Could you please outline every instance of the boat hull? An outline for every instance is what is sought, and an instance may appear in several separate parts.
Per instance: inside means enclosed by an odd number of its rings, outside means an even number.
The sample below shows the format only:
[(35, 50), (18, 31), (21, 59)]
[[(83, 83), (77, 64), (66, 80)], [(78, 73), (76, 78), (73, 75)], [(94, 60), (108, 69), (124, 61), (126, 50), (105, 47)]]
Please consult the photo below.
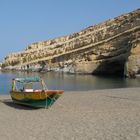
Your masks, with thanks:
[(30, 93), (24, 92), (18, 92), (14, 91), (10, 92), (11, 97), (13, 101), (14, 102), (18, 104), (20, 104), (33, 107), (38, 108), (48, 108), (53, 105), (56, 100), (61, 96), (64, 91), (62, 90), (47, 90), (49, 91), (37, 92), (28, 92)]

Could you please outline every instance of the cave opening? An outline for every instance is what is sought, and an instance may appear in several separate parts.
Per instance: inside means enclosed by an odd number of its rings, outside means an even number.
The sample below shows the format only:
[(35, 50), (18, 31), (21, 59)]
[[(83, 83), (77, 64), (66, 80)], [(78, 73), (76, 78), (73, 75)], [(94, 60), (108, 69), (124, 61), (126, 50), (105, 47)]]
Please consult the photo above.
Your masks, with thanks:
[(91, 73), (94, 75), (102, 75), (107, 76), (105, 75), (110, 76), (124, 77), (125, 73), (124, 70), (125, 72), (125, 61), (114, 61), (112, 62), (108, 62), (100, 64), (97, 68), (98, 69), (96, 69)]

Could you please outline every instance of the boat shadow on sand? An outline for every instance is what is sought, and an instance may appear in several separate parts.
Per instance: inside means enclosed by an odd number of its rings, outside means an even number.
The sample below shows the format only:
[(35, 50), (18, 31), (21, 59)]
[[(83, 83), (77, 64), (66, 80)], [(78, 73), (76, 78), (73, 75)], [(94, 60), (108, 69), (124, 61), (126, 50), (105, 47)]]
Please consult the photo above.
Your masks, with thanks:
[(2, 103), (12, 108), (18, 109), (21, 110), (37, 110), (40, 108), (36, 108), (24, 105), (14, 103), (11, 99), (0, 99), (0, 103)]

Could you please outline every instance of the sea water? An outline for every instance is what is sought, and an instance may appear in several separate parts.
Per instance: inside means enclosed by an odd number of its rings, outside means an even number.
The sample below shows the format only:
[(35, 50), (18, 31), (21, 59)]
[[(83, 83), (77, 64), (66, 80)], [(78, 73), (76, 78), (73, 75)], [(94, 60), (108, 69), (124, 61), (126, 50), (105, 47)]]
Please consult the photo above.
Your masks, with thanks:
[(66, 91), (83, 91), (99, 89), (106, 89), (117, 88), (136, 87), (140, 87), (140, 77), (135, 78), (137, 79), (132, 79), (117, 77), (101, 76), (85, 75), (81, 75), (69, 74), (57, 72), (38, 73), (34, 72), (16, 72), (18, 71), (12, 72), (6, 72), (0, 71), (0, 94), (9, 94), (10, 88), (11, 90), (11, 80), (14, 78), (19, 77), (38, 76), (39, 76), (44, 79), (45, 83), (47, 84), (47, 88), (50, 89), (63, 89)]

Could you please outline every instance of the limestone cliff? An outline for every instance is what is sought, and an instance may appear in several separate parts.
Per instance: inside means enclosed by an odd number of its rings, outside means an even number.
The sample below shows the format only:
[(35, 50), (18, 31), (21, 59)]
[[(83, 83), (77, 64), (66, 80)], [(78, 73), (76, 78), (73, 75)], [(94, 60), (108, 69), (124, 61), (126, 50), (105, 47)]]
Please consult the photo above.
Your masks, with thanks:
[(55, 39), (34, 43), (28, 46), (25, 51), (21, 52), (14, 53), (6, 56), (5, 61), (3, 63), (3, 68), (14, 69), (33, 69), (31, 70), (39, 69), (43, 69), (63, 71), (77, 73), (103, 74), (109, 74), (128, 75), (132, 73), (140, 73), (140, 8), (138, 10), (128, 13), (94, 26), (91, 26), (81, 31), (67, 36), (61, 37)]

